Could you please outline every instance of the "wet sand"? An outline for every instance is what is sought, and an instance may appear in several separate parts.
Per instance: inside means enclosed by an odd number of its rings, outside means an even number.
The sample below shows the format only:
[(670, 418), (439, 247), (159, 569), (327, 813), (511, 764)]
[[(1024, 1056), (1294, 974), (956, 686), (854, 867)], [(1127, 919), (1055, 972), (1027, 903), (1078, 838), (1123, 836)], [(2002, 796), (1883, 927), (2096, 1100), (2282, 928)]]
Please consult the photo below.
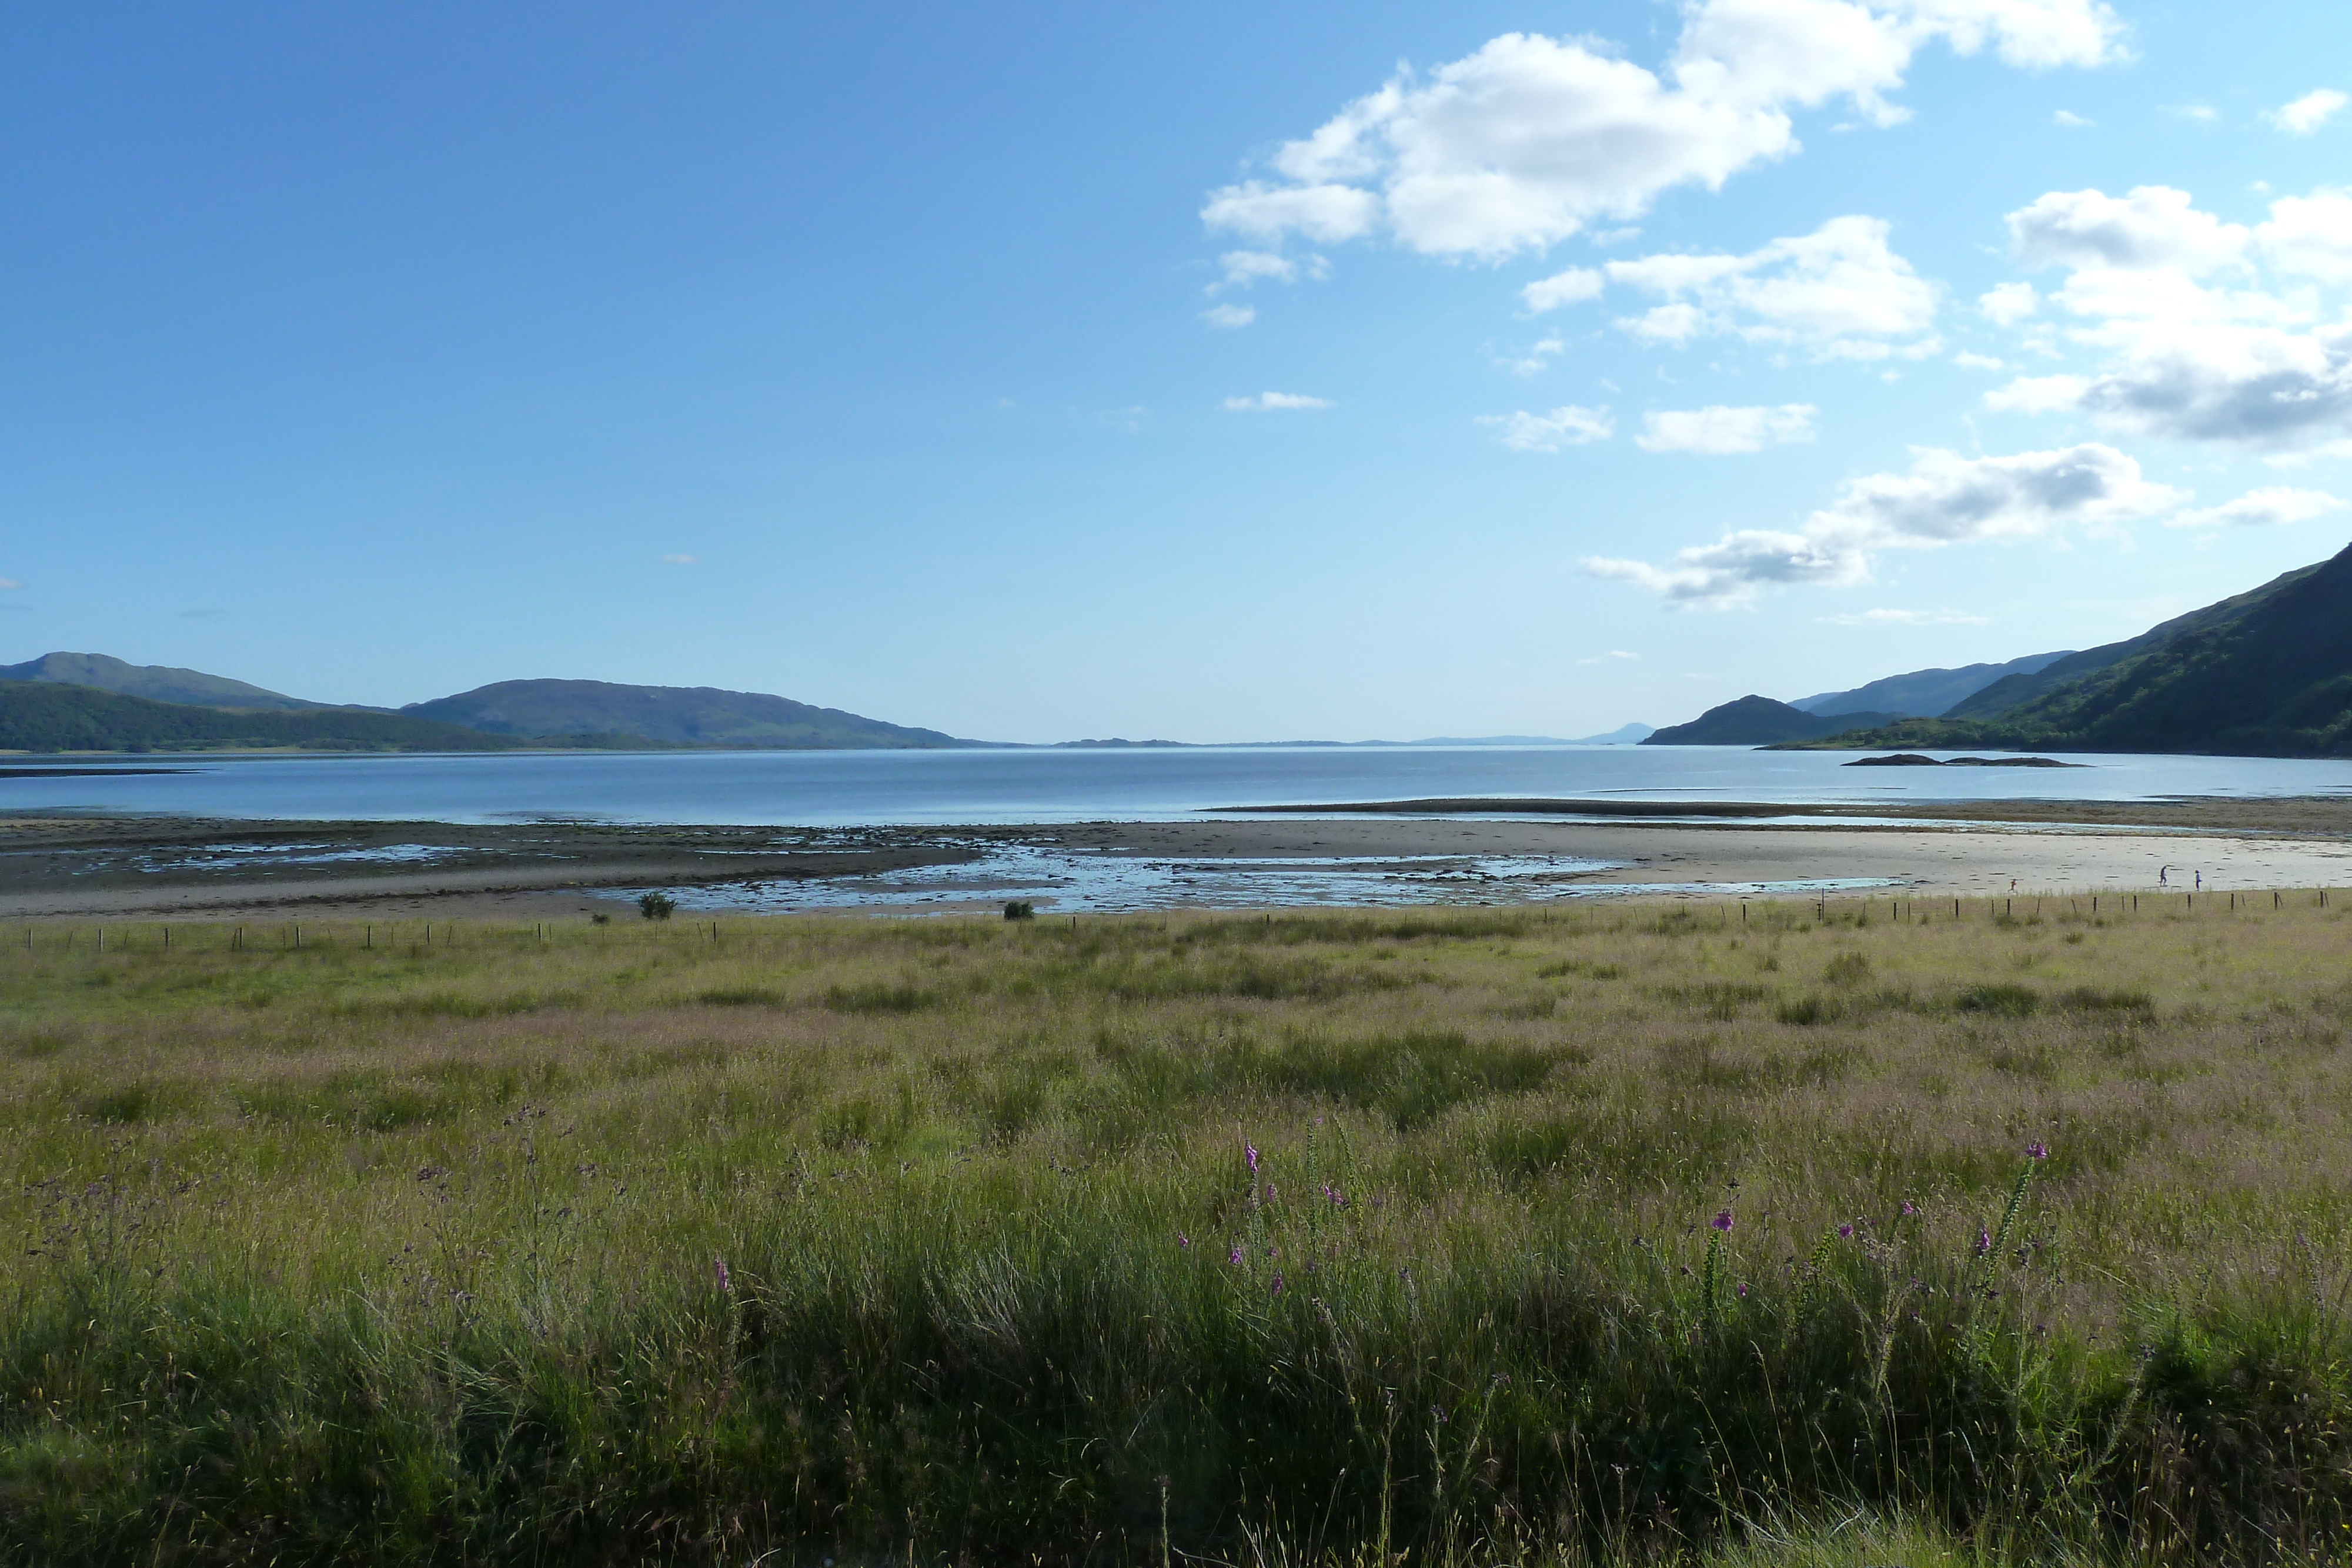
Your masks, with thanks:
[[(1318, 901), (1345, 903), (1372, 877), (1425, 879), (1431, 902), (1487, 901), (1649, 888), (1678, 897), (1733, 894), (1755, 884), (1867, 882), (1919, 894), (2151, 891), (2168, 866), (2173, 890), (2190, 888), (2199, 871), (2212, 890), (2352, 885), (2352, 800), (2319, 799), (2153, 802), (1975, 802), (1896, 808), (1569, 801), (1400, 802), (1248, 817), (1221, 814), (1178, 821), (1055, 826), (802, 830), (759, 827), (622, 827), (572, 823), (261, 822), (100, 816), (0, 816), (0, 919), (106, 917), (232, 918), (279, 911), (311, 917), (551, 918), (615, 909), (617, 897), (656, 887), (690, 894), (698, 904), (907, 909), (906, 878), (924, 882), (926, 912), (982, 911), (1036, 883), (1038, 866), (1061, 868), (1040, 907), (1081, 907), (1090, 875), (1147, 864), (1171, 871), (1162, 907), (1198, 886), (1202, 904), (1247, 907), (1255, 882), (1268, 903), (1297, 902), (1296, 885), (1326, 861), (1348, 863)], [(1478, 869), (1509, 863), (1507, 881)]]

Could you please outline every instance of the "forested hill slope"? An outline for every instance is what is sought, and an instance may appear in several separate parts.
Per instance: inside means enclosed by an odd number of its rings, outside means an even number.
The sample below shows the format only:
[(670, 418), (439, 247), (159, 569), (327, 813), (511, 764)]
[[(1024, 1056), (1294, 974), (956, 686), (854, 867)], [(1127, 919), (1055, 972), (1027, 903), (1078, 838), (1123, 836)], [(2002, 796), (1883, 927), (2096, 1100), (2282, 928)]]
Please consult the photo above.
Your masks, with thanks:
[(339, 708), (262, 711), (161, 703), (77, 685), (0, 679), (0, 751), (165, 751), (298, 747), (322, 750), (476, 751), (586, 744), (644, 745), (633, 737), (534, 740), (485, 735), (464, 727), (384, 713)]
[[(1917, 720), (1817, 743), (1843, 748), (1975, 747), (2352, 758), (2352, 549), (2329, 560), (2162, 625), (2120, 647), (2130, 652), (1985, 717), (1963, 718), (1971, 703), (1942, 720)], [(2063, 660), (2035, 681), (2063, 669)]]
[(1638, 744), (1645, 746), (1706, 745), (1757, 746), (1829, 736), (1850, 728), (1872, 727), (1892, 722), (1901, 716), (1883, 712), (1817, 716), (1761, 695), (1751, 695), (1712, 708), (1688, 723), (1658, 729)]
[(627, 685), (581, 680), (534, 679), (501, 682), (448, 697), (406, 706), (401, 713), (497, 735), (529, 736), (623, 732), (673, 745), (812, 749), (937, 748), (981, 745), (932, 730), (894, 725), (836, 709), (819, 707), (775, 695), (716, 689)]
[(2070, 654), (2034, 672), (2008, 676), (1952, 705), (1941, 716), (1956, 719), (1989, 719), (2028, 704), (2063, 686), (2117, 665), (2184, 636), (2231, 624), (2276, 594), (2322, 570), (2328, 562), (2293, 570), (2254, 589), (2165, 622), (2134, 638)]

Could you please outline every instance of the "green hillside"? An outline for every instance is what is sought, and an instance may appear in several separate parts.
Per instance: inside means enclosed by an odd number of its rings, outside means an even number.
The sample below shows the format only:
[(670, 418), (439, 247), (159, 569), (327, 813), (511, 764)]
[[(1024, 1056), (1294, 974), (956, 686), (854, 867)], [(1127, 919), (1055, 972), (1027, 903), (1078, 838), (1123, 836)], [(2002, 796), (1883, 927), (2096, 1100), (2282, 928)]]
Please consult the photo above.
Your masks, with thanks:
[[(2352, 758), (2352, 549), (2333, 559), (2159, 626), (2137, 639), (2074, 657), (2080, 661), (2121, 653), (1983, 716), (1969, 716), (1991, 688), (1941, 719), (1921, 719), (1802, 744), (1843, 749), (1986, 747)], [(2069, 659), (2028, 680), (2040, 684), (2074, 662)]]
[(331, 706), (289, 696), (239, 681), (180, 667), (134, 664), (108, 655), (54, 652), (18, 664), (0, 666), (0, 680), (57, 684), (81, 686), (163, 703), (274, 710), (311, 710)]
[(2063, 686), (2135, 658), (2182, 636), (2228, 625), (2284, 589), (2323, 570), (2316, 565), (2290, 571), (2259, 587), (2158, 624), (2146, 632), (2122, 642), (2065, 655), (2037, 671), (2010, 675), (1945, 708), (1941, 716), (1956, 719), (1989, 719), (2032, 702)]
[(938, 748), (980, 745), (932, 730), (903, 727), (773, 695), (703, 687), (685, 688), (618, 685), (593, 681), (539, 679), (501, 682), (455, 695), (404, 706), (403, 715), (454, 724), (491, 735), (534, 736), (621, 732), (681, 746), (811, 749)]
[(371, 711), (316, 707), (292, 711), (253, 711), (162, 703), (70, 684), (0, 679), (0, 751), (173, 751), (297, 747), (323, 750), (483, 751), (556, 745), (644, 745), (635, 737), (569, 737), (530, 740), (486, 735), (457, 726)]

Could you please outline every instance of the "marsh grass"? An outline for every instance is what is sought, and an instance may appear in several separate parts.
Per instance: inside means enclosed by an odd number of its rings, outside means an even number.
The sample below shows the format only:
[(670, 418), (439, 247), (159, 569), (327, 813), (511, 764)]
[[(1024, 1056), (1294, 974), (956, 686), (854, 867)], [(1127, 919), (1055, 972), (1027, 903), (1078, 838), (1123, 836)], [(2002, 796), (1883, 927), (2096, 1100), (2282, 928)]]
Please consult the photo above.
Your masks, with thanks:
[(1535, 909), (1004, 922), (774, 919), (621, 925), (220, 928), (42, 928), (0, 956), (0, 1142), (14, 1252), (0, 1278), (0, 1553), (34, 1563), (983, 1561), (1962, 1563), (2336, 1559), (2352, 1515), (2352, 1345), (2342, 1260), (2352, 1220), (2350, 925), (2296, 894), (2283, 907), (1890, 919), (1886, 904)]

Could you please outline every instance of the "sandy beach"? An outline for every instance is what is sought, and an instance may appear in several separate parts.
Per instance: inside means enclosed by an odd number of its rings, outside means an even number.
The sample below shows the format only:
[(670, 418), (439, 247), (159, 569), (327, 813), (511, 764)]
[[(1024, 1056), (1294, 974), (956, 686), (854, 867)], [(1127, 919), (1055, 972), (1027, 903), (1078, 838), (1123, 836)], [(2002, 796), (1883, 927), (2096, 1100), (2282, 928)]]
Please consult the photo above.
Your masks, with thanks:
[[(983, 911), (1017, 894), (1046, 909), (1354, 902), (1483, 902), (1609, 893), (1700, 898), (1843, 887), (1948, 896), (2195, 889), (2221, 891), (2352, 885), (2352, 801), (2316, 800), (2130, 803), (1991, 802), (1882, 811), (1717, 803), (1658, 819), (1620, 802), (1507, 802), (1511, 816), (1434, 814), (1500, 802), (1410, 802), (1349, 815), (1205, 816), (1187, 821), (1044, 826), (824, 830), (727, 827), (244, 821), (31, 815), (0, 819), (0, 919), (422, 916), (540, 919), (611, 911), (639, 890), (672, 889), (700, 908)], [(1142, 904), (1106, 902), (1101, 888), (1147, 883)]]

